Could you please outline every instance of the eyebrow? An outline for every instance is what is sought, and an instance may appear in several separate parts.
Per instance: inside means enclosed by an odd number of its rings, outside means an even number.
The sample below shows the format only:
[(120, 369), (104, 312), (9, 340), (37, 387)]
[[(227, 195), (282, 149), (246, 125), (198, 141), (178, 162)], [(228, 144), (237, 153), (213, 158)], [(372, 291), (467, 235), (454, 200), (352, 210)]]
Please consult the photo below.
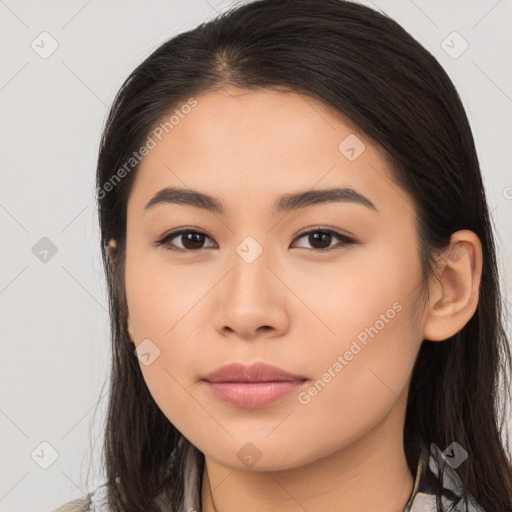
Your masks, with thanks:
[[(373, 202), (350, 187), (333, 188), (307, 191), (290, 194), (285, 194), (276, 201), (273, 206), (272, 213), (288, 212), (310, 206), (318, 204), (338, 202), (344, 202), (360, 204), (373, 210), (378, 211)], [(190, 189), (185, 189), (173, 187), (166, 187), (157, 192), (146, 205), (144, 209), (146, 211), (159, 204), (181, 204), (195, 207), (221, 214), (225, 214), (225, 210), (222, 202), (218, 199), (203, 193)]]

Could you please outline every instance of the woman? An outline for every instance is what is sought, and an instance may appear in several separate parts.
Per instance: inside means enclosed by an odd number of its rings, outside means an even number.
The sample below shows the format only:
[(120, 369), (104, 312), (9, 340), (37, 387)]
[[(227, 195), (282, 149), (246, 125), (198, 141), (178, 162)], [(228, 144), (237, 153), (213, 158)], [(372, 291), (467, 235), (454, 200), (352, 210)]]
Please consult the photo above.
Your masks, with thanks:
[(113, 347), (112, 376), (105, 442), (106, 484), (84, 498), (64, 505), (60, 510), (167, 511), (404, 511), (443, 510), (503, 512), (512, 510), (512, 467), (501, 436), (505, 419), (498, 406), (508, 397), (511, 356), (503, 326), (493, 235), (472, 133), (458, 94), (438, 61), (393, 20), (360, 4), (339, 0), (261, 0), (242, 5), (163, 44), (130, 75), (116, 97), (103, 134), (97, 169), (97, 191), (104, 262), (109, 288)]

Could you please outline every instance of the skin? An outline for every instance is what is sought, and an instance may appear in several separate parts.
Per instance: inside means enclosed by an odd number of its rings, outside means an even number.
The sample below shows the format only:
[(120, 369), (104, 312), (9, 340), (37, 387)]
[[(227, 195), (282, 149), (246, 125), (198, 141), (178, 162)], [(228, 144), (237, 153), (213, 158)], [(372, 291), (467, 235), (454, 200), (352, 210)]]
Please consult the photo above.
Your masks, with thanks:
[[(160, 357), (141, 369), (150, 392), (167, 418), (206, 456), (202, 492), (203, 511), (214, 511), (208, 485), (209, 478), (217, 511), (363, 511), (401, 512), (412, 492), (414, 477), (407, 468), (402, 441), (407, 393), (414, 362), (423, 339), (442, 341), (463, 328), (477, 307), (482, 258), (479, 238), (469, 230), (454, 233), (450, 248), (438, 256), (437, 279), (427, 283), (431, 296), (425, 304), (415, 212), (409, 197), (393, 181), (382, 151), (346, 120), (317, 101), (292, 92), (252, 91), (227, 88), (197, 97), (198, 103), (142, 161), (127, 204), (126, 287), (130, 335), (136, 346), (148, 337), (160, 350)], [(297, 393), (263, 409), (245, 409), (227, 405), (211, 395), (199, 378), (226, 363), (263, 361), (308, 377), (312, 386), (351, 346), (352, 341), (398, 302), (402, 309), (306, 404), (299, 402)], [(270, 211), (275, 200), (286, 193), (347, 185), (371, 200), (379, 211), (351, 202), (334, 202), (314, 205), (284, 214)], [(144, 205), (161, 189), (168, 186), (191, 188), (218, 198), (226, 208), (224, 216), (184, 204), (160, 204), (144, 212)], [(207, 234), (200, 252), (181, 253), (152, 244), (165, 234), (184, 226)], [(333, 235), (329, 247), (337, 247), (323, 254), (304, 232), (330, 228), (358, 241), (345, 246)], [(235, 250), (247, 236), (252, 236), (264, 250), (254, 262), (248, 264)], [(352, 162), (337, 147), (351, 133), (365, 143), (365, 150)], [(262, 456), (251, 468), (236, 454), (250, 441)], [(182, 249), (188, 241), (177, 235), (171, 242)], [(116, 241), (112, 241), (109, 252), (113, 258)]]

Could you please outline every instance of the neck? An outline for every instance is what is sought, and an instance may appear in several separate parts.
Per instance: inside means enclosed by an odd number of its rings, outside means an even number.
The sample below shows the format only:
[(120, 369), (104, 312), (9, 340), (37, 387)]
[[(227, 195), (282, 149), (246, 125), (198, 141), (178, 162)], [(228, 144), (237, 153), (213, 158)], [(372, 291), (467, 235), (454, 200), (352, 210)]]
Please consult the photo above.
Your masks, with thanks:
[(294, 512), (306, 510), (310, 512), (329, 510), (340, 512), (375, 512), (402, 512), (413, 490), (414, 478), (407, 465), (403, 445), (403, 412), (402, 407), (391, 412), (381, 423), (357, 440), (326, 456), (302, 466), (280, 471), (250, 471), (226, 467), (207, 457), (205, 461), (201, 491), (203, 512), (233, 512), (243, 510), (247, 512)]

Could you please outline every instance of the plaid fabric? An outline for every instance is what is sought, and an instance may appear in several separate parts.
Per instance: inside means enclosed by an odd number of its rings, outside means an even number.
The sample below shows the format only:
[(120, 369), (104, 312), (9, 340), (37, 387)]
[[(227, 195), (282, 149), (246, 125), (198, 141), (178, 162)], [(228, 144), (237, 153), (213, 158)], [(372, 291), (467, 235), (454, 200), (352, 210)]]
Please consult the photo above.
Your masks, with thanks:
[[(463, 485), (454, 468), (461, 464), (460, 457), (456, 464), (450, 458), (456, 459), (457, 448), (446, 450), (444, 454), (435, 443), (431, 443), (429, 451), (423, 447), (418, 465), (412, 494), (403, 512), (438, 512), (437, 499), (439, 497), (445, 509), (451, 512), (486, 512), (472, 497), (464, 492)], [(443, 469), (442, 489), (438, 491), (441, 469)]]

